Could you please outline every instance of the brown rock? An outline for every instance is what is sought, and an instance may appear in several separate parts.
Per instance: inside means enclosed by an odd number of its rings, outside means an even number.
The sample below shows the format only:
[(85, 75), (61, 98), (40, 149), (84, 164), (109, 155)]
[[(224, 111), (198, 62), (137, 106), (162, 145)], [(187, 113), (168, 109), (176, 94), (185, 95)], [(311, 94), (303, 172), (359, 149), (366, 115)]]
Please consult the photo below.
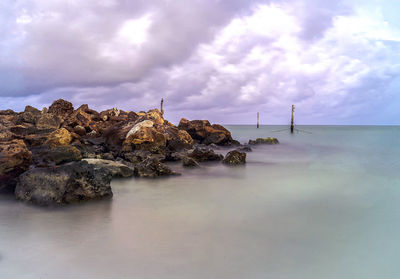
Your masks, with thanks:
[(61, 129), (55, 131), (50, 134), (48, 140), (44, 143), (52, 147), (67, 145), (68, 145), (71, 143), (72, 139), (71, 133), (66, 129), (65, 128), (61, 128)]
[(16, 183), (16, 179), (18, 175), (27, 170), (32, 160), (32, 154), (27, 148), (25, 144), (22, 140), (11, 140), (13, 141), (4, 142), (0, 143), (0, 190), (7, 188), (11, 189), (15, 187)]
[(200, 143), (208, 144), (225, 145), (235, 145), (239, 143), (232, 139), (231, 133), (227, 129), (222, 126), (217, 124), (211, 125), (208, 120), (196, 120), (190, 121), (184, 118), (182, 118), (178, 126), (179, 129), (187, 131), (192, 138)]

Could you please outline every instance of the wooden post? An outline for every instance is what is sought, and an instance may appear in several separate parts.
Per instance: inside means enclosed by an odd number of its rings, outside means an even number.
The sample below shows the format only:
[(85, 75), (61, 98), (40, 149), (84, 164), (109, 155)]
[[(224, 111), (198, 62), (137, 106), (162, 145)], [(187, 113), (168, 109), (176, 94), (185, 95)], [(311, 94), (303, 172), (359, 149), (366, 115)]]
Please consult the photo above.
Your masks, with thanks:
[(259, 128), (259, 112), (257, 112), (257, 128)]
[(161, 107), (160, 105), (161, 109), (161, 113), (163, 116), (164, 113), (163, 106), (163, 102), (164, 102), (162, 97), (161, 102)]
[(290, 129), (291, 133), (294, 133), (294, 117), (295, 105), (292, 105), (291, 118), (291, 125)]

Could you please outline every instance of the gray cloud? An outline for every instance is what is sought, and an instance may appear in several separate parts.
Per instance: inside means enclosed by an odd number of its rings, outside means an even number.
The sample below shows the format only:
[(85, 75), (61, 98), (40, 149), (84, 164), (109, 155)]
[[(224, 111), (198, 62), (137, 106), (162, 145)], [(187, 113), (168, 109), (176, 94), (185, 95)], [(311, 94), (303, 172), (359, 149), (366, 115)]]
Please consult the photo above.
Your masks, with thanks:
[[(399, 45), (398, 26), (385, 24), (385, 20), (370, 7), (359, 3), (315, 0), (259, 1), (120, 1), (110, 0), (68, 3), (64, 1), (28, 0), (18, 5), (7, 2), (1, 28), (6, 31), (0, 35), (4, 42), (0, 47), (0, 54), (6, 58), (0, 65), (2, 79), (0, 100), (3, 105), (21, 109), (27, 103), (41, 107), (60, 97), (70, 99), (75, 104), (88, 103), (99, 109), (115, 106), (125, 109), (140, 110), (157, 106), (161, 96), (166, 99), (167, 117), (177, 122), (182, 115), (191, 118), (205, 118), (224, 123), (249, 123), (257, 110), (268, 116), (267, 123), (284, 123), (289, 105), (295, 102), (300, 109), (299, 121), (307, 123), (352, 123), (360, 121), (360, 116), (385, 105), (394, 95), (390, 84), (400, 73)], [(129, 38), (120, 38), (118, 33), (127, 21), (147, 18), (150, 22), (147, 32), (147, 37), (141, 45), (129, 44)], [(386, 118), (380, 115), (381, 122)]]

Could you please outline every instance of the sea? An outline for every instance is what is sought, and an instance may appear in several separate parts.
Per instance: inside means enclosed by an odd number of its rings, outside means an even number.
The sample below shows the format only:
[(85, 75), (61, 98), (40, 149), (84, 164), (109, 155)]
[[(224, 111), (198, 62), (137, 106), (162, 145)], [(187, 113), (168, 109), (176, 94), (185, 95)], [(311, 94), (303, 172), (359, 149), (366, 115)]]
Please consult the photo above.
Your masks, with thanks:
[[(114, 198), (55, 208), (43, 208), (15, 201), (12, 196), (0, 195), (0, 279), (92, 279), (126, 278), (149, 279), (214, 279), (396, 279), (400, 277), (400, 126), (299, 126), (293, 135), (285, 126), (231, 126), (227, 127), (235, 138), (244, 143), (251, 139), (271, 136), (279, 139), (280, 144), (256, 146), (247, 155), (247, 163), (243, 166), (227, 166), (220, 163), (205, 163), (196, 169), (185, 169), (177, 162), (170, 166), (183, 175), (159, 179), (117, 179), (112, 182)], [(221, 148), (218, 152), (225, 154), (229, 149)]]

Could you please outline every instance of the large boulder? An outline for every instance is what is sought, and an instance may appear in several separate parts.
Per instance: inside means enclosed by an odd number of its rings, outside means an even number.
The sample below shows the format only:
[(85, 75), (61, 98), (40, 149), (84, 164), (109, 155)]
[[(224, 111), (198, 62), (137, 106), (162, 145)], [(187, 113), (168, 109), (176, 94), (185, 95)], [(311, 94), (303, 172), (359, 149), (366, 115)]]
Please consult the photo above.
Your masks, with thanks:
[(215, 153), (216, 152), (212, 149), (208, 147), (204, 147), (196, 146), (193, 150), (189, 150), (187, 155), (192, 158), (199, 162), (204, 161), (219, 161), (223, 159), (223, 155)]
[(133, 176), (135, 174), (135, 170), (134, 167), (127, 166), (127, 165), (120, 162), (113, 161), (109, 160), (99, 159), (84, 159), (84, 161), (88, 162), (88, 163), (96, 168), (104, 168), (110, 171), (113, 177), (123, 177), (125, 178)]
[(222, 126), (217, 124), (211, 125), (208, 120), (196, 120), (190, 121), (184, 118), (182, 118), (178, 126), (179, 129), (187, 131), (191, 137), (199, 143), (208, 144), (206, 145), (212, 144), (228, 146), (232, 145), (236, 145), (240, 144), (237, 141), (233, 140), (231, 134), (227, 129)]
[(245, 164), (246, 162), (246, 154), (245, 152), (241, 152), (238, 150), (235, 150), (228, 152), (223, 160), (223, 163), (230, 165), (236, 165)]
[(6, 189), (13, 189), (16, 184), (16, 180), (17, 176), (28, 169), (32, 161), (32, 154), (27, 148), (24, 142), (20, 140), (15, 139), (15, 140), (3, 142), (0, 143), (0, 191)]
[(103, 198), (112, 196), (112, 191), (110, 185), (112, 174), (106, 169), (93, 166), (84, 161), (80, 161), (63, 165), (55, 168), (34, 168), (20, 175), (18, 183), (15, 190), (15, 195), (17, 199), (34, 203), (40, 205), (52, 205), (67, 204), (87, 200)]
[(249, 144), (251, 145), (264, 144), (279, 144), (279, 143), (278, 139), (272, 137), (268, 137), (266, 138), (258, 138), (255, 140), (249, 140)]

